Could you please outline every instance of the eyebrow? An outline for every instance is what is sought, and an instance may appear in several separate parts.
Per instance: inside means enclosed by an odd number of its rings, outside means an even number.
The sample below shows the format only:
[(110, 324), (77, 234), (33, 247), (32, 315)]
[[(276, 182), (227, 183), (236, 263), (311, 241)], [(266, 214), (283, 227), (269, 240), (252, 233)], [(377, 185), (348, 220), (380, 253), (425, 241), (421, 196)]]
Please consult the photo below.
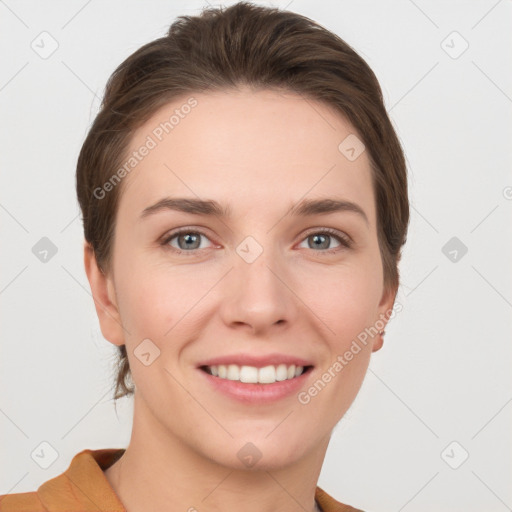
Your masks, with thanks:
[[(225, 218), (231, 216), (232, 212), (229, 206), (223, 207), (217, 202), (213, 200), (205, 200), (190, 198), (175, 198), (167, 197), (160, 200), (154, 204), (145, 208), (142, 212), (140, 217), (145, 218), (161, 211), (172, 210), (192, 214), (211, 216), (217, 216)], [(317, 215), (324, 215), (337, 212), (352, 212), (358, 215), (369, 225), (368, 217), (362, 208), (358, 205), (350, 201), (328, 198), (322, 199), (312, 199), (300, 201), (291, 208), (289, 214), (302, 217)]]

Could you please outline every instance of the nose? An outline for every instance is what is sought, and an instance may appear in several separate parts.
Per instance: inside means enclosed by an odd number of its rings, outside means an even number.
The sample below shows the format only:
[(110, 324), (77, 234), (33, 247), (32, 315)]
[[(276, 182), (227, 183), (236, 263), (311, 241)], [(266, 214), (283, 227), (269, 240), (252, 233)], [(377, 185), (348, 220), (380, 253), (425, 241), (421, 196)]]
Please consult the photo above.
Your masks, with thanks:
[(280, 265), (278, 259), (268, 251), (263, 251), (254, 261), (249, 262), (235, 254), (234, 266), (227, 276), (224, 284), (225, 288), (222, 303), (220, 307), (222, 319), (229, 327), (244, 330), (253, 335), (263, 335), (276, 328), (282, 329), (291, 324), (296, 320), (298, 313), (297, 299), (291, 289), (289, 272)]

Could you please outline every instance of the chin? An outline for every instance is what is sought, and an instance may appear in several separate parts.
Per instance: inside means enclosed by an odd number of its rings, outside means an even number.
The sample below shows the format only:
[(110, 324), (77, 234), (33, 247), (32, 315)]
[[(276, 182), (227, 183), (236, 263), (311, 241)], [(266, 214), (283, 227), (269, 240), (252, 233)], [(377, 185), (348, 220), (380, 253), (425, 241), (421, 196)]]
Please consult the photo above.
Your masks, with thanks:
[(223, 443), (212, 452), (211, 447), (207, 447), (210, 454), (209, 459), (216, 463), (235, 470), (260, 471), (272, 471), (279, 470), (296, 463), (310, 451), (314, 449), (313, 445), (309, 446), (304, 443), (304, 439), (312, 439), (311, 436), (301, 435), (297, 432), (297, 440), (293, 440), (289, 435), (277, 436), (273, 439), (248, 435), (247, 433)]

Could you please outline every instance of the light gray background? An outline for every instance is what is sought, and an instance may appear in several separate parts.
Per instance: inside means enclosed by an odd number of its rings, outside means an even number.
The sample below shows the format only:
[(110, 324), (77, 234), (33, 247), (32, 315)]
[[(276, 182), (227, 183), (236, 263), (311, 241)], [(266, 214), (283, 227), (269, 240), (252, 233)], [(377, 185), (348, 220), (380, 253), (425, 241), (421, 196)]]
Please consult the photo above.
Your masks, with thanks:
[[(318, 484), (336, 498), (369, 511), (503, 511), (512, 509), (511, 425), (512, 421), (511, 344), (512, 288), (511, 284), (512, 134), (511, 1), (288, 1), (269, 3), (307, 15), (340, 35), (366, 59), (381, 81), (388, 110), (406, 151), (410, 174), (411, 224), (401, 269), (402, 282), (397, 300), (405, 308), (389, 323), (383, 349), (374, 355), (360, 394), (334, 432)], [(177, 15), (198, 13), (203, 1), (74, 1), (48, 2), (0, 0), (0, 32), (1, 180), (0, 187), (1, 255), (0, 296), (1, 305), (0, 416), (1, 440), (0, 493), (34, 491), (41, 483), (65, 471), (74, 455), (85, 448), (126, 447), (131, 432), (131, 401), (119, 401), (117, 416), (111, 398), (113, 347), (101, 335), (82, 262), (82, 227), (74, 187), (76, 157), (97, 110), (106, 80), (118, 64), (141, 45), (162, 35)], [(57, 246), (58, 253), (44, 264), (31, 251), (40, 238), (47, 237)], [(39, 450), (45, 441), (58, 452), (58, 458), (45, 470), (30, 455)], [(454, 236), (468, 248), (468, 253), (452, 262), (441, 249)], [(51, 49), (51, 40), (40, 35), (45, 30), (58, 42), (57, 50), (44, 60), (30, 45)], [(449, 466), (460, 462), (466, 451), (470, 456), (457, 470)]]

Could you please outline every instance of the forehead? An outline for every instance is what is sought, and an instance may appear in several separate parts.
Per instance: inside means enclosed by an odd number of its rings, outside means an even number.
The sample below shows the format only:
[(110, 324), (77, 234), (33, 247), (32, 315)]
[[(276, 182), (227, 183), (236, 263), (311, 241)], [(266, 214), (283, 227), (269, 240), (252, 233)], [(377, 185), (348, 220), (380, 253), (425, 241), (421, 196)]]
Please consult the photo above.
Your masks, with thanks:
[(254, 91), (242, 90), (185, 95), (160, 109), (134, 133), (130, 145), (128, 156), (138, 153), (134, 166), (124, 180), (120, 208), (129, 204), (140, 213), (145, 207), (167, 195), (212, 198), (237, 210), (250, 209), (256, 200), (260, 206), (285, 208), (307, 196), (335, 196), (356, 202), (362, 205), (372, 223), (374, 218), (374, 211), (370, 164), (365, 150), (355, 159), (349, 159), (344, 152), (344, 141), (358, 141), (355, 129), (344, 117), (325, 104), (294, 93), (271, 90)]

